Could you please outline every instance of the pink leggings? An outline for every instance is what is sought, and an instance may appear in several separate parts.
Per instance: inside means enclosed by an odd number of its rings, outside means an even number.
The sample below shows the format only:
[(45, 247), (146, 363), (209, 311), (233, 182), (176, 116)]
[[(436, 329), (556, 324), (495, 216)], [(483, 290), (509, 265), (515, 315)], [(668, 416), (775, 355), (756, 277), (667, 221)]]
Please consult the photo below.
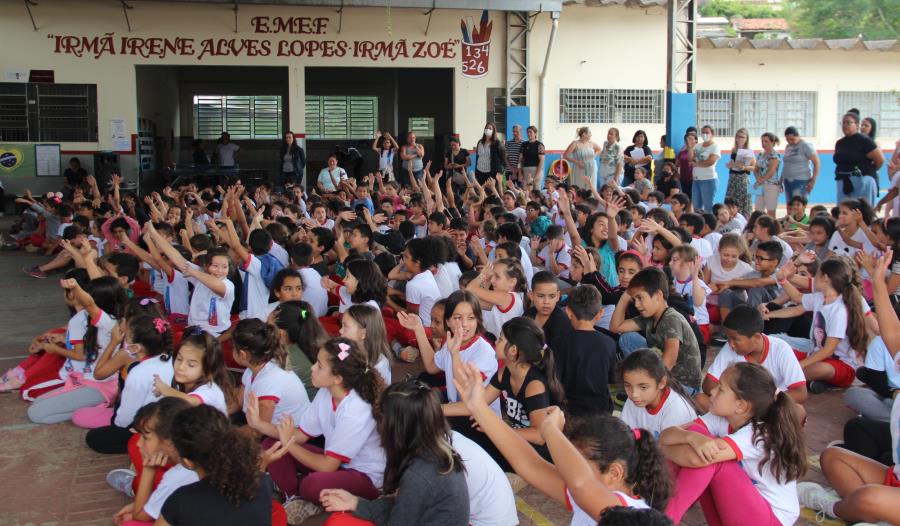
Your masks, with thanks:
[[(320, 494), (323, 489), (343, 489), (354, 495), (371, 500), (379, 497), (379, 492), (374, 486), (368, 476), (361, 472), (350, 469), (340, 469), (334, 472), (318, 472), (312, 471), (289, 454), (269, 465), (267, 470), (275, 483), (284, 491), (287, 496), (297, 496), (306, 501), (318, 503)], [(324, 450), (304, 443), (303, 448), (318, 454), (323, 454)], [(275, 439), (267, 438), (262, 441), (262, 448), (267, 449), (275, 443)]]
[[(675, 482), (675, 494), (668, 503), (665, 513), (676, 524), (680, 523), (683, 516), (694, 503), (699, 500), (708, 524), (712, 526), (727, 526), (747, 524), (781, 526), (768, 503), (754, 487), (753, 483), (737, 461), (728, 461), (697, 468), (683, 467), (670, 464)], [(703, 426), (695, 424), (688, 429), (711, 437)]]
[(120, 526), (151, 526), (155, 523), (152, 521), (146, 521), (130, 520), (122, 523)]

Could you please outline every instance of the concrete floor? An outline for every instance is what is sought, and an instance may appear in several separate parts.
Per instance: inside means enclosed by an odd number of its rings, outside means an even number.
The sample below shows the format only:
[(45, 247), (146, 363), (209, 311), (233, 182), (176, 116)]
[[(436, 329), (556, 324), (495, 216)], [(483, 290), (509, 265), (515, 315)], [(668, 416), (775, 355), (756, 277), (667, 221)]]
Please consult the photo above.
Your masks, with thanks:
[[(127, 457), (97, 455), (84, 446), (84, 431), (70, 424), (41, 426), (30, 423), (26, 415), (26, 404), (14, 394), (0, 395), (0, 526), (28, 525), (43, 526), (75, 525), (88, 526), (112, 524), (111, 517), (127, 500), (106, 485), (104, 476), (108, 470), (129, 465)], [(20, 268), (44, 262), (46, 258), (18, 252), (0, 252), (0, 369), (6, 370), (25, 357), (27, 345), (34, 336), (50, 328), (62, 326), (67, 319), (57, 275), (44, 280), (30, 278)], [(842, 404), (840, 391), (811, 397), (806, 406), (810, 416), (806, 430), (810, 454), (818, 454), (828, 442), (840, 438), (843, 424), (853, 414)], [(569, 524), (570, 513), (529, 487), (519, 493), (520, 524), (540, 526)], [(691, 526), (704, 524), (702, 513), (695, 507), (682, 522)], [(813, 469), (807, 478), (823, 482), (821, 474)], [(6, 219), (1, 226), (9, 225)]]

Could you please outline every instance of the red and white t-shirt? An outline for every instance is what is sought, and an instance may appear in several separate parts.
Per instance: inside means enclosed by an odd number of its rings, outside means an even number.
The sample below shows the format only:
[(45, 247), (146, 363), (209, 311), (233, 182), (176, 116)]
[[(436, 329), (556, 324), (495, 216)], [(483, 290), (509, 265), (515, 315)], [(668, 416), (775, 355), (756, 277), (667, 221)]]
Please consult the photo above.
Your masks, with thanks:
[(179, 488), (200, 481), (199, 477), (195, 471), (185, 468), (182, 464), (178, 463), (164, 473), (158, 485), (153, 491), (143, 508), (144, 512), (154, 519), (159, 518), (162, 506), (173, 492)]
[[(578, 505), (575, 500), (570, 491), (566, 488), (566, 506), (573, 514), (570, 526), (597, 526), (597, 519), (593, 518)], [(621, 506), (639, 509), (649, 509), (650, 507), (643, 499), (632, 497), (620, 491), (613, 492), (619, 501)]]
[(244, 281), (243, 291), (246, 296), (242, 305), (246, 303), (246, 310), (240, 313), (240, 319), (247, 319), (256, 318), (266, 322), (266, 309), (268, 305), (270, 292), (263, 279), (262, 274), (262, 262), (259, 257), (250, 254), (247, 261), (240, 268), (241, 273)]
[[(761, 360), (759, 364), (768, 370), (772, 375), (778, 390), (783, 391), (805, 384), (805, 376), (799, 363), (790, 345), (779, 338), (772, 338), (763, 334), (765, 349)], [(747, 357), (737, 354), (727, 342), (722, 348), (709, 368), (706, 377), (718, 384), (722, 373), (732, 364), (749, 361)]]
[(325, 436), (325, 455), (338, 459), (344, 469), (353, 469), (367, 475), (375, 487), (382, 486), (386, 459), (385, 454), (381, 445), (371, 405), (363, 400), (353, 389), (337, 404), (328, 389), (319, 389), (310, 407), (297, 421), (297, 428), (309, 437)]
[[(88, 326), (88, 314), (86, 310), (80, 310), (73, 315), (67, 323), (65, 347), (68, 350), (74, 350), (75, 346), (84, 344), (84, 339)], [(71, 358), (66, 358), (58, 373), (59, 379), (66, 380), (71, 372), (82, 372), (84, 367), (84, 362), (75, 360)]]
[(463, 461), (468, 490), (470, 509), (469, 525), (474, 526), (501, 526), (518, 524), (518, 520), (515, 497), (503, 471), (488, 453), (476, 443), (458, 432), (451, 431), (451, 444)]
[[(460, 359), (465, 363), (474, 363), (481, 372), (484, 383), (487, 386), (498, 369), (498, 364), (495, 351), (489, 342), (479, 335), (460, 347)], [(445, 343), (435, 355), (434, 360), (437, 367), (444, 371), (447, 385), (447, 395), (450, 403), (459, 401), (459, 396), (453, 381), (453, 371), (452, 356)], [(496, 414), (500, 415), (500, 401), (499, 397), (490, 405)]]
[(682, 282), (676, 279), (674, 281), (675, 292), (688, 298), (694, 310), (694, 318), (698, 326), (707, 325), (711, 324), (705, 300), (699, 306), (694, 303), (693, 298), (693, 280), (697, 279), (701, 287), (705, 292), (707, 297), (713, 292), (702, 279), (694, 277)]
[[(222, 280), (226, 288), (225, 295), (219, 296), (208, 287), (195, 278), (191, 277), (186, 280), (195, 286), (191, 299), (188, 326), (199, 326), (214, 336), (217, 337), (230, 328), (231, 324), (231, 310), (235, 297), (234, 284), (226, 278)], [(199, 266), (191, 264), (194, 269), (201, 270)]]
[(272, 417), (271, 422), (277, 424), (284, 416), (289, 415), (293, 418), (295, 422), (299, 420), (310, 405), (307, 393), (300, 378), (292, 372), (281, 368), (276, 362), (270, 361), (254, 376), (250, 367), (244, 371), (241, 381), (244, 388), (243, 408), (245, 412), (249, 395), (252, 391), (260, 401), (270, 400), (276, 403)]
[(547, 271), (551, 269), (548, 261), (552, 256), (555, 260), (559, 270), (558, 277), (563, 278), (568, 278), (570, 274), (570, 270), (572, 259), (569, 246), (564, 244), (562, 248), (551, 255), (549, 243), (538, 253), (537, 258)]
[(224, 392), (215, 382), (210, 382), (197, 387), (192, 391), (187, 394), (200, 400), (202, 404), (208, 405), (217, 409), (227, 416), (228, 416), (227, 404)]
[(418, 314), (424, 326), (429, 327), (431, 323), (431, 311), (435, 302), (442, 298), (441, 293), (434, 276), (429, 269), (418, 274), (407, 282), (405, 291), (406, 295), (406, 300), (409, 305), (418, 306)]
[(190, 293), (188, 281), (180, 271), (173, 269), (171, 275), (166, 277), (163, 295), (166, 311), (170, 314), (175, 314), (187, 316), (190, 311)]
[(670, 427), (679, 426), (692, 421), (698, 417), (692, 405), (680, 395), (667, 387), (658, 406), (652, 410), (646, 407), (638, 407), (629, 398), (624, 404), (620, 418), (633, 429), (643, 429), (652, 433), (654, 437), (658, 438), (662, 431)]
[(499, 338), (503, 324), (507, 321), (516, 317), (522, 316), (524, 312), (524, 294), (519, 292), (509, 292), (509, 303), (505, 306), (495, 305), (489, 310), (482, 310), (485, 329), (496, 337)]

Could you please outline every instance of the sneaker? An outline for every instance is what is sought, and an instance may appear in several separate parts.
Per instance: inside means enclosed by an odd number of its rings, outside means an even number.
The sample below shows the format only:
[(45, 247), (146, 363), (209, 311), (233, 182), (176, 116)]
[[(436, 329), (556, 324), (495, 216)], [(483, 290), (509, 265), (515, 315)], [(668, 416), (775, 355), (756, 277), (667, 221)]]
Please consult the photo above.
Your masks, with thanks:
[(292, 526), (298, 526), (311, 517), (324, 512), (323, 508), (317, 504), (297, 498), (293, 498), (288, 500), (284, 505), (288, 524)]
[(106, 477), (107, 483), (113, 488), (131, 498), (135, 497), (132, 484), (137, 473), (130, 469), (119, 468), (121, 469), (115, 469), (109, 472)]
[(48, 276), (36, 266), (32, 267), (23, 267), (22, 271), (30, 276), (41, 279), (44, 279)]
[(813, 394), (821, 394), (827, 391), (829, 388), (828, 384), (822, 381), (814, 381), (816, 380), (808, 382), (808, 391)]
[(821, 522), (827, 519), (833, 519), (837, 518), (829, 510), (833, 510), (833, 504), (841, 500), (839, 496), (827, 490), (822, 486), (816, 483), (810, 482), (798, 482), (797, 487), (798, 499), (801, 506), (808, 508), (817, 512), (816, 517), (817, 522)]

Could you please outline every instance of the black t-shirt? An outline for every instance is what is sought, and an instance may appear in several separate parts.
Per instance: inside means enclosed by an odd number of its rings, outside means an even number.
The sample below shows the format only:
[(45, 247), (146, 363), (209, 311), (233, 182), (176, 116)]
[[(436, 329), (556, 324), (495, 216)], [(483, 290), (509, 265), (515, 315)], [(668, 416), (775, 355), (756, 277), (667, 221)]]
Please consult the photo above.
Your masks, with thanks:
[(663, 193), (664, 197), (669, 197), (671, 193), (671, 188), (677, 188), (681, 193), (682, 189), (681, 184), (677, 177), (673, 177), (669, 180), (658, 178), (656, 181), (656, 190)]
[(583, 416), (600, 413), (610, 413), (612, 406), (607, 384), (615, 382), (616, 344), (610, 337), (595, 330), (575, 330), (566, 337), (560, 339), (560, 344), (553, 349), (558, 375), (562, 383), (566, 395), (568, 412), (577, 416)]
[[(551, 400), (550, 392), (546, 378), (541, 371), (535, 367), (531, 367), (517, 393), (513, 393), (511, 372), (505, 368), (494, 375), (489, 382), (492, 386), (501, 391), (501, 401), (504, 413), (511, 421), (512, 427), (519, 428), (531, 427), (530, 412), (546, 408), (558, 402)], [(533, 382), (540, 382), (544, 387), (544, 392), (530, 397), (526, 397), (526, 387)]]
[[(551, 313), (542, 328), (545, 336), (545, 340), (550, 347), (553, 347), (555, 343), (558, 339), (566, 336), (574, 330), (571, 323), (562, 307), (557, 305)], [(524, 316), (532, 319), (536, 319), (537, 313), (536, 308), (532, 307), (525, 311)]]
[(68, 184), (72, 185), (72, 186), (80, 184), (85, 181), (88, 174), (84, 168), (79, 168), (78, 170), (74, 170), (68, 167), (64, 172), (64, 176)]
[(161, 511), (162, 516), (171, 526), (203, 526), (207, 525), (226, 526), (271, 525), (273, 482), (267, 474), (261, 474), (261, 483), (253, 500), (241, 502), (237, 508), (204, 478), (197, 482), (181, 487), (174, 491), (164, 504)]
[(539, 163), (539, 156), (545, 154), (545, 146), (539, 141), (530, 142), (526, 141), (522, 143), (520, 151), (520, 159), (523, 167), (537, 167)]
[(837, 173), (846, 172), (851, 172), (857, 166), (864, 175), (875, 176), (876, 172), (873, 161), (866, 156), (877, 148), (877, 144), (869, 137), (861, 133), (857, 133), (850, 136), (846, 136), (840, 139), (836, 143), (833, 158), (836, 166), (835, 169)]
[[(450, 163), (457, 164), (464, 166), (469, 156), (468, 150), (461, 148), (458, 153), (454, 154), (452, 150), (448, 150), (445, 155), (445, 159)], [(459, 185), (466, 184), (465, 177), (465, 168), (457, 168), (453, 170), (453, 182)]]

